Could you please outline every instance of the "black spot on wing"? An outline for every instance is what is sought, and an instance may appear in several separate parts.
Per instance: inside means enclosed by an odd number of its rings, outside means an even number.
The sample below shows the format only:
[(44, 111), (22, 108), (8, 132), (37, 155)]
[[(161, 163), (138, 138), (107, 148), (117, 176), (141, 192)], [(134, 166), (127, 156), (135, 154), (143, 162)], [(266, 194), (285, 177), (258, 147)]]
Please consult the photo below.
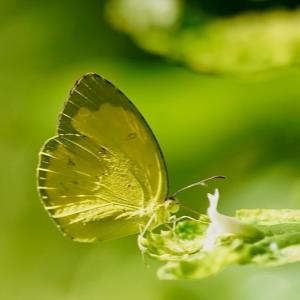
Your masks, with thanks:
[(109, 150), (105, 147), (104, 146), (100, 146), (100, 148), (98, 152), (100, 154), (106, 155), (109, 154)]
[(69, 156), (67, 164), (70, 166), (75, 166), (76, 164)]
[(137, 136), (138, 135), (134, 132), (133, 132), (129, 134), (128, 133), (127, 140), (132, 140), (136, 138)]

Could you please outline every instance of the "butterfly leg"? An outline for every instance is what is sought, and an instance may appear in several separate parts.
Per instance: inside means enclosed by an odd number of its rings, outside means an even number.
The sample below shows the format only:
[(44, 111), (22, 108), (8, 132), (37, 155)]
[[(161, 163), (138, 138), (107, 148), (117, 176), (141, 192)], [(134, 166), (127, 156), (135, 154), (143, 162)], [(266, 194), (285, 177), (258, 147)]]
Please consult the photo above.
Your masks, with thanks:
[(139, 233), (137, 241), (139, 249), (140, 249), (143, 254), (146, 250), (146, 249), (143, 245), (143, 241), (145, 240), (144, 236), (154, 220), (155, 220), (155, 214), (153, 214), (148, 221), (145, 226), (144, 228), (141, 223), (140, 225), (139, 223), (139, 229), (140, 233)]
[(153, 221), (155, 220), (156, 214), (153, 214), (148, 221), (145, 226), (141, 234), (143, 235), (141, 236), (144, 236), (146, 232), (150, 227)]
[(186, 220), (199, 221), (199, 220), (189, 216), (182, 216), (177, 218), (176, 215), (172, 215), (169, 219), (169, 223), (173, 224), (172, 225), (172, 229), (174, 233), (175, 232), (176, 226), (176, 225), (179, 221)]
[(182, 216), (176, 219), (177, 222), (180, 221), (187, 219), (188, 220), (195, 221), (199, 221), (199, 220), (189, 216)]
[(146, 261), (145, 257), (145, 253), (147, 249), (144, 245), (145, 240), (146, 240), (144, 236), (151, 225), (151, 224), (155, 219), (156, 215), (154, 213), (150, 218), (146, 224), (144, 228), (143, 228), (142, 224), (139, 224), (139, 230), (140, 232), (137, 238), (137, 240), (138, 248), (140, 249), (142, 257), (142, 259), (147, 267), (149, 267), (149, 266)]
[(169, 219), (169, 223), (171, 223), (173, 234), (175, 232), (177, 219), (176, 215), (171, 215)]

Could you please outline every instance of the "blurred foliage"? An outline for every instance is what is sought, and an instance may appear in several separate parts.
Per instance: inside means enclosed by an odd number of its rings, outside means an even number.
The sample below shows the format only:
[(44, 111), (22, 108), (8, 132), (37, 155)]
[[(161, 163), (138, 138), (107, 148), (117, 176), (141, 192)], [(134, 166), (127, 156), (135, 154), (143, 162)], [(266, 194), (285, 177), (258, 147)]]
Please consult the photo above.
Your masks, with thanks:
[[(229, 72), (233, 73), (258, 71), (287, 66), (293, 64), (298, 64), (300, 59), (300, 13), (298, 9), (292, 10), (272, 8), (268, 11), (263, 4), (271, 1), (243, 1), (234, 4), (237, 11), (238, 5), (242, 10), (244, 2), (244, 9), (238, 14), (216, 17), (212, 15), (211, 5), (206, 1), (163, 0), (159, 1), (137, 0), (110, 0), (107, 9), (108, 18), (116, 28), (129, 34), (143, 48), (153, 53), (184, 63), (196, 71), (205, 72)], [(254, 12), (254, 8), (259, 8), (258, 3), (262, 4), (260, 8), (265, 11)], [(232, 3), (222, 3), (222, 7), (233, 6)], [(257, 3), (251, 7), (250, 3)], [(230, 11), (221, 11), (223, 14)]]
[[(75, 79), (90, 71), (99, 73), (114, 83), (135, 103), (153, 129), (163, 149), (169, 170), (171, 192), (198, 179), (218, 174), (226, 175), (228, 179), (218, 185), (224, 197), (220, 204), (223, 212), (232, 213), (238, 208), (300, 208), (300, 91), (299, 82), (300, 70), (294, 67), (246, 76), (205, 76), (191, 72), (183, 66), (169, 64), (157, 57), (144, 52), (125, 36), (111, 29), (104, 19), (104, 2), (96, 0), (86, 2), (73, 0), (44, 2), (15, 0), (0, 0), (0, 79), (2, 115), (0, 119), (1, 205), (2, 211), (0, 233), (0, 299), (44, 300), (143, 299), (174, 300), (189, 299), (234, 300), (239, 299), (250, 300), (281, 299), (298, 300), (300, 291), (299, 280), (299, 263), (270, 269), (247, 266), (243, 268), (230, 267), (217, 276), (197, 281), (160, 282), (155, 277), (155, 267), (146, 269), (136, 245), (136, 236), (105, 243), (86, 245), (71, 242), (60, 234), (44, 211), (36, 193), (36, 177), (37, 153), (45, 140), (55, 132), (58, 114)], [(196, 188), (179, 197), (182, 204), (203, 213), (208, 203), (203, 191)], [(205, 1), (211, 14), (233, 15), (223, 1)], [(244, 12), (239, 1), (232, 1), (231, 7), (237, 6), (237, 12)]]

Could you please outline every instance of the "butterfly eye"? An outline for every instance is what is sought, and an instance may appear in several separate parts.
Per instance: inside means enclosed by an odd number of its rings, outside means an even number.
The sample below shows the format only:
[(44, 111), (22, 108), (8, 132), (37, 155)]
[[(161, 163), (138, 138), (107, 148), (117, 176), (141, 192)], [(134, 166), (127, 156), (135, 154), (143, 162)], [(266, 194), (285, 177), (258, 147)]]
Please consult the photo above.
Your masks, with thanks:
[(178, 212), (178, 211), (180, 207), (180, 206), (177, 200), (173, 199), (171, 199), (166, 201), (170, 201), (168, 203), (168, 210), (170, 213), (174, 213)]

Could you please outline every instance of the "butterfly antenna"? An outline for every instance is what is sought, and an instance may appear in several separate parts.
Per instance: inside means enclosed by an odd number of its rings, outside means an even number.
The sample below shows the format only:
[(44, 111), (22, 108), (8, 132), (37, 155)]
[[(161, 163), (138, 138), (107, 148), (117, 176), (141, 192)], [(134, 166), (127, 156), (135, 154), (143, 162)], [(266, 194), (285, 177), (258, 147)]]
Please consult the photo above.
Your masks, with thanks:
[(201, 214), (200, 213), (192, 209), (181, 204), (180, 206), (184, 209), (191, 213), (192, 213), (197, 216), (197, 219)]
[(213, 176), (197, 182), (193, 183), (178, 190), (172, 195), (170, 197), (171, 199), (174, 198), (180, 193), (188, 189), (198, 186), (206, 186), (206, 183), (211, 180), (218, 179), (225, 179), (225, 177), (220, 175), (218, 176)]

